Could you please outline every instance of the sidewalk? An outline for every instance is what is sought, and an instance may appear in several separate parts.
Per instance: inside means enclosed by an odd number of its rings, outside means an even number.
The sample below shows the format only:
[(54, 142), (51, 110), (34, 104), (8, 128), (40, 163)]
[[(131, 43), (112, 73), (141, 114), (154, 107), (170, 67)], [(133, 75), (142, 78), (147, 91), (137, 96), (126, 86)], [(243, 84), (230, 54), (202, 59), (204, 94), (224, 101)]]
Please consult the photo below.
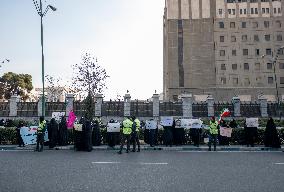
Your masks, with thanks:
[[(141, 150), (155, 150), (176, 151), (208, 151), (208, 146), (206, 145), (202, 145), (198, 147), (191, 145), (174, 146), (170, 147), (160, 146), (151, 147), (148, 145), (141, 145)], [(272, 151), (270, 152), (278, 151), (282, 151), (284, 150), (283, 146), (281, 149), (264, 147), (263, 145), (259, 145), (254, 147), (250, 147), (239, 145), (233, 145), (229, 146), (217, 146), (217, 151), (229, 151), (227, 152), (234, 151), (245, 151), (249, 152), (262, 151)], [(33, 151), (35, 147), (35, 145), (28, 145), (25, 147), (19, 147), (16, 145), (0, 145), (0, 150), (8, 150), (29, 151)], [(93, 150), (119, 150), (119, 146), (117, 145), (113, 148), (110, 147), (106, 145), (102, 145), (100, 146), (93, 146)], [(44, 150), (71, 150), (75, 149), (73, 145), (69, 145), (67, 146), (60, 146), (53, 148), (55, 149), (49, 149), (47, 145), (46, 147), (45, 145)]]

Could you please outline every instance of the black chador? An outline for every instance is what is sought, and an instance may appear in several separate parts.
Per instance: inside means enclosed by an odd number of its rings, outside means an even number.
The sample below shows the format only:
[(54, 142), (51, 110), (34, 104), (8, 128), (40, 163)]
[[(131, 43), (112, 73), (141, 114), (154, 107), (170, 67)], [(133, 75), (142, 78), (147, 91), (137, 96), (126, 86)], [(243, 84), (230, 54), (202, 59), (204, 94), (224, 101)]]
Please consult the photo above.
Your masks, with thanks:
[(57, 145), (58, 129), (58, 124), (54, 118), (52, 118), (48, 126), (48, 132), (49, 144), (49, 148), (53, 148)]
[(68, 133), (67, 129), (66, 118), (64, 117), (62, 117), (61, 122), (59, 124), (59, 129), (58, 140), (58, 144), (61, 146), (67, 145), (68, 143)]
[(265, 131), (264, 136), (264, 141), (265, 147), (267, 147), (280, 148), (281, 146), (280, 141), (276, 127), (276, 126), (273, 119), (272, 120), (271, 116), (267, 122)]

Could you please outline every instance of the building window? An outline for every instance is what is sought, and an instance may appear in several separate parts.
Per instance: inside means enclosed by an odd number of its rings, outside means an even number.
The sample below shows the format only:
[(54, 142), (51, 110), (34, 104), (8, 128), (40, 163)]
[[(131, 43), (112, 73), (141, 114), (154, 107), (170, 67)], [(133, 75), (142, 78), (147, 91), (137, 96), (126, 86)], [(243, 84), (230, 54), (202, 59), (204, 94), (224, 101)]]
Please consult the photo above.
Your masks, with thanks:
[(221, 70), (226, 70), (226, 64), (221, 64)]
[(254, 35), (254, 41), (258, 41), (257, 42), (259, 41), (259, 36), (258, 35)]
[(277, 41), (282, 41), (282, 36), (283, 35), (279, 34), (277, 36)]
[(278, 8), (278, 12), (280, 15), (281, 11), (281, 8)]
[(265, 14), (265, 8), (262, 8), (262, 14)]
[(244, 14), (247, 14), (247, 9), (244, 9)]
[(249, 64), (248, 63), (244, 63), (244, 70), (249, 70)]
[(221, 77), (221, 84), (224, 84), (222, 85), (226, 84), (226, 78), (225, 77)]
[(228, 14), (231, 14), (232, 13), (231, 9), (228, 9)]
[(220, 42), (224, 42), (224, 36), (220, 36)]
[(246, 56), (248, 55), (248, 49), (243, 49), (243, 55)]
[(232, 56), (236, 56), (237, 54), (236, 55), (236, 50), (232, 50)]
[(277, 52), (278, 55), (283, 55), (284, 53), (284, 49), (278, 49)]
[(238, 10), (240, 11), (240, 15), (244, 14), (243, 13), (242, 9)]
[(264, 21), (264, 26), (265, 28), (269, 28), (269, 21)]
[(270, 35), (265, 35), (265, 39), (266, 41), (270, 41)]
[(219, 28), (224, 28), (224, 22), (219, 22)]
[(249, 78), (245, 78), (244, 80), (244, 84), (245, 86), (249, 86), (250, 85), (250, 81)]
[(270, 10), (269, 8), (266, 8), (266, 13), (269, 14)]
[(274, 9), (274, 14), (278, 13), (277, 12), (277, 9), (275, 7)]
[(266, 49), (266, 55), (271, 55), (272, 51), (271, 53), (271, 49)]
[(232, 64), (232, 70), (237, 70), (237, 64)]
[(222, 11), (224, 10), (220, 9), (219, 10), (219, 15), (222, 15)]
[(225, 56), (225, 50), (220, 50), (220, 56)]
[(280, 84), (284, 84), (284, 77), (280, 77)]
[(268, 84), (273, 84), (273, 77), (268, 77)]
[(253, 28), (258, 28), (258, 22), (253, 22), (252, 24)]
[(238, 78), (233, 78), (233, 85), (238, 85)]
[(258, 14), (258, 8), (255, 8), (255, 14)]
[(231, 36), (231, 42), (236, 42), (236, 36)]
[(260, 50), (259, 49), (255, 49), (255, 56), (259, 56), (260, 54)]
[(242, 41), (245, 42), (247, 41), (247, 35), (242, 35)]
[(284, 69), (284, 63), (279, 63), (279, 69)]
[(235, 22), (230, 22), (230, 28), (235, 28)]
[(251, 14), (254, 14), (254, 8), (251, 8)]
[(267, 63), (267, 69), (270, 70), (272, 69), (272, 63)]
[(255, 70), (260, 70), (260, 63), (255, 63)]
[(275, 23), (277, 28), (281, 28), (281, 21), (276, 21)]
[(246, 28), (246, 22), (242, 22), (241, 26), (242, 24), (242, 28)]

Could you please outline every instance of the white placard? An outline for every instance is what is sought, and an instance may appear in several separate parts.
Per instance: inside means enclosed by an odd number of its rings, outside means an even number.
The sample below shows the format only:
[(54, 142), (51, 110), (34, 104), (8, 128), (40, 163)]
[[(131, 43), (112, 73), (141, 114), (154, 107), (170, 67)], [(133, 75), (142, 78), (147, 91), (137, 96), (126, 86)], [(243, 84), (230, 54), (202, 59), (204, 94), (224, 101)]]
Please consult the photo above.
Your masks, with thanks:
[(172, 126), (173, 124), (173, 117), (161, 117), (160, 125), (161, 124), (163, 126)]
[(53, 117), (56, 121), (60, 121), (61, 119), (61, 117), (65, 116), (65, 112), (52, 112), (52, 119)]
[(231, 137), (232, 132), (232, 128), (222, 127), (220, 127), (220, 135), (223, 136), (227, 137)]
[(74, 124), (74, 127), (75, 131), (82, 131), (82, 124)]
[(203, 122), (199, 119), (178, 119), (174, 122), (176, 122), (176, 124), (175, 128), (183, 128), (187, 129), (194, 128), (202, 128), (202, 126)]
[[(31, 126), (29, 127), (21, 127), (20, 132), (20, 134), (22, 138), (25, 145), (36, 144), (37, 137), (36, 133), (37, 133), (38, 126)], [(48, 138), (48, 134), (47, 129), (46, 129), (44, 137), (44, 141), (49, 141)]]
[(120, 123), (108, 123), (107, 126), (107, 132), (120, 132)]
[(145, 124), (146, 127), (144, 128), (149, 129), (156, 129), (157, 127), (157, 122), (154, 120), (146, 120), (146, 126)]
[(259, 118), (246, 118), (246, 126), (249, 127), (258, 127), (259, 126), (258, 119)]

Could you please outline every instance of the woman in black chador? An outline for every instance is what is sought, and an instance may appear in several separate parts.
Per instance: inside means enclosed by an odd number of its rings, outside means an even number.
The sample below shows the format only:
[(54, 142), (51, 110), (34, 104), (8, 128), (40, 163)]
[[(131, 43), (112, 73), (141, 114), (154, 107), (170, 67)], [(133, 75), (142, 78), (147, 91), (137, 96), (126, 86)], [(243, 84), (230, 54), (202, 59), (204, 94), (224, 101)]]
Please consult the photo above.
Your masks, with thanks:
[(174, 120), (172, 126), (164, 126), (163, 140), (163, 144), (167, 146), (170, 145), (170, 147), (172, 147), (173, 141), (173, 130), (175, 127), (175, 122)]
[(264, 141), (265, 147), (267, 147), (280, 148), (281, 146), (279, 137), (277, 131), (276, 126), (273, 119), (272, 118), (271, 116), (268, 121), (267, 122), (267, 123), (264, 135)]
[[(219, 139), (219, 144), (222, 145), (229, 145), (229, 138), (224, 136), (221, 136), (220, 133), (218, 137)], [(225, 120), (223, 119), (221, 119), (219, 124), (221, 128), (222, 127), (227, 128), (227, 124)]]
[(52, 118), (48, 126), (48, 132), (49, 144), (49, 148), (53, 148), (55, 147), (57, 143), (58, 131), (58, 124), (54, 118)]
[(62, 116), (61, 121), (59, 124), (59, 129), (58, 140), (58, 144), (61, 146), (67, 145), (68, 143), (68, 135), (67, 128), (66, 119), (67, 118), (63, 117)]
[[(18, 146), (21, 147), (21, 146), (25, 147), (25, 145), (21, 136), (20, 133), (21, 128), (24, 126), (24, 123), (21, 121), (17, 127), (16, 131), (17, 129), (17, 136)], [(1, 144), (1, 139), (0, 142)]]

